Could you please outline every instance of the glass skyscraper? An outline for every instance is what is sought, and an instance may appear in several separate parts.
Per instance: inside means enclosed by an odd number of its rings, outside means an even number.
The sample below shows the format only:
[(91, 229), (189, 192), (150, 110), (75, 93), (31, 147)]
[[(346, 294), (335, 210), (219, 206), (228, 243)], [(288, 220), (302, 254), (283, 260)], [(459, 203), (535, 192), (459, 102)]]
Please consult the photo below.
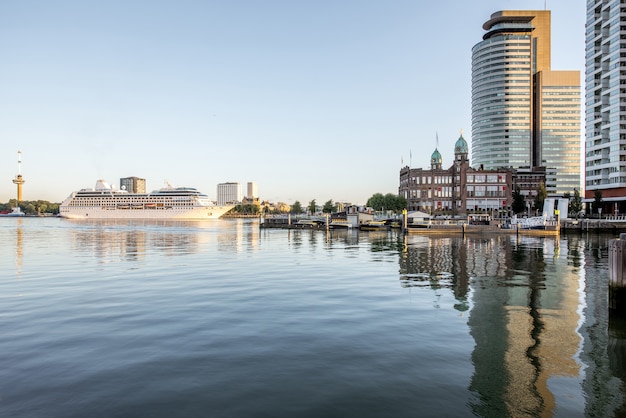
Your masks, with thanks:
[(550, 10), (537, 11), (502, 11), (494, 13), (483, 26), (486, 31), (481, 41), (472, 48), (472, 164), (487, 169), (532, 167), (546, 167), (548, 173), (555, 173), (546, 177), (546, 187), (549, 194), (571, 193), (581, 187), (580, 172), (580, 71), (552, 71), (550, 60), (551, 50)]

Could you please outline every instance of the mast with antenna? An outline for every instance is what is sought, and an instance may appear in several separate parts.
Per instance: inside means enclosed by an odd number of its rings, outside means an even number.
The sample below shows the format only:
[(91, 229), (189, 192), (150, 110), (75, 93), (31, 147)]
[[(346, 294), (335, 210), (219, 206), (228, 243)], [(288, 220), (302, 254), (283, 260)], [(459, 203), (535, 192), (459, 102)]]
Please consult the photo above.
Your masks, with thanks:
[(13, 180), (13, 183), (17, 185), (17, 199), (16, 206), (18, 206), (20, 201), (22, 200), (22, 186), (25, 182), (25, 181), (22, 176), (21, 171), (21, 151), (18, 150), (18, 173)]

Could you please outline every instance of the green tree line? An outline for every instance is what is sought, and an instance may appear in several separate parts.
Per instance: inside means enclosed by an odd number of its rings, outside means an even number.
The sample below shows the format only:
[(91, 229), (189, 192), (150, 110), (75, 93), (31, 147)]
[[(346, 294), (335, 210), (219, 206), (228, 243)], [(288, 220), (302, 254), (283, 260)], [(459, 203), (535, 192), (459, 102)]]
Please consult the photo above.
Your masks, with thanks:
[[(19, 206), (25, 214), (29, 215), (46, 214), (53, 214), (55, 215), (59, 213), (59, 203), (52, 203), (48, 201), (42, 200), (36, 200), (34, 201), (20, 201)], [(12, 208), (16, 206), (16, 199), (10, 199), (9, 202), (5, 203), (4, 204), (0, 203), (0, 212), (4, 213), (11, 212)]]
[[(370, 207), (377, 211), (390, 211), (398, 213), (407, 208), (407, 202), (405, 198), (391, 193), (384, 194), (380, 193), (376, 193), (367, 200), (366, 206)], [(312, 199), (305, 208), (300, 201), (295, 201), (291, 206), (289, 213), (296, 214), (300, 214), (306, 212), (314, 213), (318, 210), (316, 199)], [(233, 214), (256, 215), (262, 210), (256, 205), (237, 205), (232, 211)], [(331, 199), (324, 203), (321, 209), (323, 213), (332, 213), (338, 211), (338, 204)], [(264, 213), (281, 213), (276, 210), (267, 210), (270, 208), (264, 210)]]
[(367, 202), (367, 206), (372, 208), (377, 211), (392, 211), (398, 213), (407, 208), (407, 203), (406, 198), (390, 193), (384, 195), (381, 193), (375, 193)]

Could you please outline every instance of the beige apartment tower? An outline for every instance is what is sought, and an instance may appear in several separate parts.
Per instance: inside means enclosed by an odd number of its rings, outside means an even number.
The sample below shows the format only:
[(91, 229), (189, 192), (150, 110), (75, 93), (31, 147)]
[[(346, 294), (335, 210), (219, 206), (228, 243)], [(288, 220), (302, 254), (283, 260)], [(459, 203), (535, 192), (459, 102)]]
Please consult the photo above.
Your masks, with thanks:
[(485, 33), (482, 40), (472, 48), (472, 164), (486, 169), (547, 167), (546, 186), (548, 193), (561, 195), (581, 188), (580, 163), (580, 71), (552, 71), (551, 66), (551, 12), (547, 10), (497, 11), (483, 26)]

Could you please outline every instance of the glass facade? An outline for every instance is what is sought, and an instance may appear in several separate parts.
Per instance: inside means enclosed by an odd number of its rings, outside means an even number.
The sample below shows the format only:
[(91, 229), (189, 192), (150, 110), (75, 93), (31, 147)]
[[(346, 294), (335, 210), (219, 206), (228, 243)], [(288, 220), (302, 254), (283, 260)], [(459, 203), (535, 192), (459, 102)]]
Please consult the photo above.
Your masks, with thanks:
[(572, 193), (575, 189), (580, 190), (581, 184), (580, 176), (581, 170), (580, 155), (580, 88), (576, 86), (564, 85), (552, 85), (548, 82), (544, 82), (542, 86), (541, 111), (541, 157), (543, 161), (550, 161), (550, 166), (557, 174), (554, 182), (546, 185), (548, 194), (562, 194), (566, 192)]
[(616, 201), (626, 201), (626, 28), (623, 24), (626, 20), (626, 4), (619, 0), (587, 0), (586, 40), (585, 103), (585, 138), (585, 179), (586, 198), (593, 198), (595, 191), (602, 191), (604, 198), (609, 197)]
[(527, 166), (531, 164), (531, 95), (532, 91), (531, 56), (531, 37), (527, 35), (519, 35), (500, 33), (476, 45), (472, 52), (472, 160), (475, 165), (482, 165), (486, 169), (495, 169), (501, 167), (511, 167)]

